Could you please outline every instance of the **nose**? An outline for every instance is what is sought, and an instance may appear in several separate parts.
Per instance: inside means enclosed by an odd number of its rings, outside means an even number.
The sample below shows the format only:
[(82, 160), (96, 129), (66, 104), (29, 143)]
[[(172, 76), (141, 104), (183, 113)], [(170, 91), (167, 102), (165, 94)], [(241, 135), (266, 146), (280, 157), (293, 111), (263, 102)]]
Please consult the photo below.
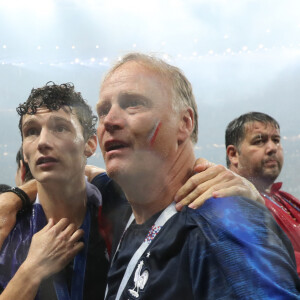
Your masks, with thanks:
[(278, 144), (271, 140), (269, 140), (266, 145), (266, 150), (267, 154), (273, 154), (277, 152), (278, 148)]
[(117, 105), (112, 105), (112, 106), (107, 114), (104, 118), (103, 122), (104, 126), (107, 131), (112, 132), (116, 130), (119, 130), (123, 128), (125, 123), (124, 114), (123, 110)]
[(42, 128), (39, 135), (38, 144), (38, 149), (40, 152), (44, 152), (46, 150), (51, 148), (51, 135), (48, 129), (44, 128)]

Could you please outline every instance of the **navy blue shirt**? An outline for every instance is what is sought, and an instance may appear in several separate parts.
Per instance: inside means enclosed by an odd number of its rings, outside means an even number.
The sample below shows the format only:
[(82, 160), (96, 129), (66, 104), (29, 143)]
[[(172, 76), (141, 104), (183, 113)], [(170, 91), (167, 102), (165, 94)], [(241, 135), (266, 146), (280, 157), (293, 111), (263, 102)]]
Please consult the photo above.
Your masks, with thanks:
[[(210, 199), (200, 208), (196, 210), (186, 208), (169, 219), (139, 260), (122, 294), (121, 299), (157, 299), (161, 300), (204, 299), (299, 299), (300, 283), (296, 271), (294, 255), (290, 242), (265, 207), (245, 198), (231, 197), (230, 198)], [(157, 216), (154, 216), (142, 225), (137, 225), (134, 221), (125, 233), (113, 264), (110, 269), (108, 276), (109, 291), (106, 299), (113, 300), (116, 296), (118, 288), (130, 259), (147, 235)], [(148, 273), (148, 278), (145, 279), (143, 288), (137, 288), (137, 276), (142, 280), (143, 273)], [(142, 260), (141, 270), (136, 269)], [(134, 297), (129, 290), (136, 292)]]

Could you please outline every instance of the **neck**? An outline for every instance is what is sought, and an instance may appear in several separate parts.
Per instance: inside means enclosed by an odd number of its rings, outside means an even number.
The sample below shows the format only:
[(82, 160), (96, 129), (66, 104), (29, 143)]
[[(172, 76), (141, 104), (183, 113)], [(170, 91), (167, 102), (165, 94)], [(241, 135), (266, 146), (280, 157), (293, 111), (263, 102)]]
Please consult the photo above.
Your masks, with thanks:
[(231, 164), (229, 167), (229, 169), (235, 173), (236, 173), (241, 176), (244, 177), (251, 182), (260, 193), (266, 193), (270, 192), (272, 184), (273, 184), (276, 178), (274, 180), (269, 178), (265, 178), (256, 176), (250, 176), (242, 172), (235, 166)]
[(46, 215), (47, 219), (53, 218), (56, 224), (60, 219), (64, 218), (68, 219), (70, 223), (74, 223), (77, 229), (79, 228), (83, 222), (85, 216), (87, 199), (86, 196), (86, 186), (84, 176), (82, 179), (77, 181), (76, 183), (68, 184), (65, 183), (61, 184), (56, 183), (54, 186), (51, 184), (38, 183), (37, 186), (39, 197), (40, 202)]
[(251, 182), (252, 180), (252, 182), (259, 192), (264, 193), (269, 193), (271, 189), (271, 187), (273, 183), (272, 181), (271, 184), (268, 180), (268, 182), (262, 180), (256, 179), (249, 179)]
[(174, 197), (177, 191), (186, 181), (191, 176), (195, 160), (193, 149), (193, 144), (189, 142), (180, 147), (172, 160), (170, 157), (163, 159), (158, 159), (155, 157), (148, 166), (144, 166), (139, 174), (129, 174), (124, 174), (123, 178), (114, 179), (119, 183), (132, 207), (137, 224), (141, 224), (143, 223), (156, 213), (166, 208), (170, 203), (174, 201)]

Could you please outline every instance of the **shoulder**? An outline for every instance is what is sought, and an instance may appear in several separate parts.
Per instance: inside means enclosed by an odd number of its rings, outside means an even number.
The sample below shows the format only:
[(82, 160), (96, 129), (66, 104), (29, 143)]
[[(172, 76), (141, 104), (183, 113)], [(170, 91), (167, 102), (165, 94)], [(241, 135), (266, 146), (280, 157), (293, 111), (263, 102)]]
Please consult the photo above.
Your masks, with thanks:
[(125, 196), (123, 192), (119, 186), (109, 177), (108, 177), (107, 173), (101, 173), (94, 178), (91, 183), (99, 189), (102, 195), (103, 206), (103, 210), (107, 212), (113, 211), (113, 210), (118, 208), (119, 206), (123, 204), (127, 204), (127, 201)]
[[(296, 285), (299, 289), (299, 279), (296, 272), (293, 256), (293, 250), (289, 241), (265, 207), (251, 200), (240, 197), (230, 197), (226, 198), (208, 199), (203, 206), (196, 210), (186, 209), (187, 217), (195, 226), (188, 236), (190, 270), (194, 277), (200, 272), (195, 266), (199, 259), (206, 270), (206, 277), (213, 278), (229, 288), (229, 292), (242, 298), (251, 295), (261, 296), (282, 294), (286, 296), (291, 292), (296, 293)], [(286, 283), (282, 283), (282, 278), (286, 279)]]
[(203, 206), (195, 210), (189, 210), (190, 217), (197, 226), (206, 236), (209, 235), (209, 238), (224, 239), (228, 243), (239, 241), (248, 244), (264, 244), (269, 246), (274, 245), (282, 246), (290, 252), (292, 252), (290, 244), (283, 232), (265, 206), (249, 199), (241, 197), (227, 197), (223, 198), (211, 198), (206, 201)]

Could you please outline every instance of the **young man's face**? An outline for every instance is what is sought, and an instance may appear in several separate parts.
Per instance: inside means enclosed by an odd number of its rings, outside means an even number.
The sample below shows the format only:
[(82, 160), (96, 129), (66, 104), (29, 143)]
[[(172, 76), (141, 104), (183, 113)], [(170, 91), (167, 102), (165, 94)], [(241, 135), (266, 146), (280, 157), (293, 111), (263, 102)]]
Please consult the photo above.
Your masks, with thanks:
[(156, 165), (154, 157), (161, 159), (172, 156), (176, 149), (177, 145), (177, 137), (178, 115), (173, 112), (170, 85), (161, 76), (138, 63), (134, 62), (127, 62), (116, 70), (112, 75), (105, 80), (101, 88), (100, 95), (100, 99), (97, 105), (97, 110), (99, 118), (98, 135), (99, 144), (105, 161), (108, 174), (115, 179), (115, 175), (124, 174), (138, 174), (146, 171), (147, 167), (154, 169)]
[(238, 153), (238, 173), (247, 178), (254, 178), (266, 180), (273, 183), (280, 173), (283, 162), (283, 151), (280, 140), (280, 132), (274, 125), (269, 123), (266, 124), (256, 121), (245, 124), (245, 136), (243, 141), (241, 142)]
[(69, 182), (79, 176), (83, 176), (86, 158), (84, 154), (86, 143), (84, 140), (82, 127), (78, 120), (77, 116), (67, 108), (56, 111), (50, 111), (46, 108), (39, 108), (34, 116), (27, 114), (23, 116), (22, 123), (23, 146), (24, 158), (28, 163), (33, 176), (40, 182), (47, 182), (53, 180), (59, 182)]

